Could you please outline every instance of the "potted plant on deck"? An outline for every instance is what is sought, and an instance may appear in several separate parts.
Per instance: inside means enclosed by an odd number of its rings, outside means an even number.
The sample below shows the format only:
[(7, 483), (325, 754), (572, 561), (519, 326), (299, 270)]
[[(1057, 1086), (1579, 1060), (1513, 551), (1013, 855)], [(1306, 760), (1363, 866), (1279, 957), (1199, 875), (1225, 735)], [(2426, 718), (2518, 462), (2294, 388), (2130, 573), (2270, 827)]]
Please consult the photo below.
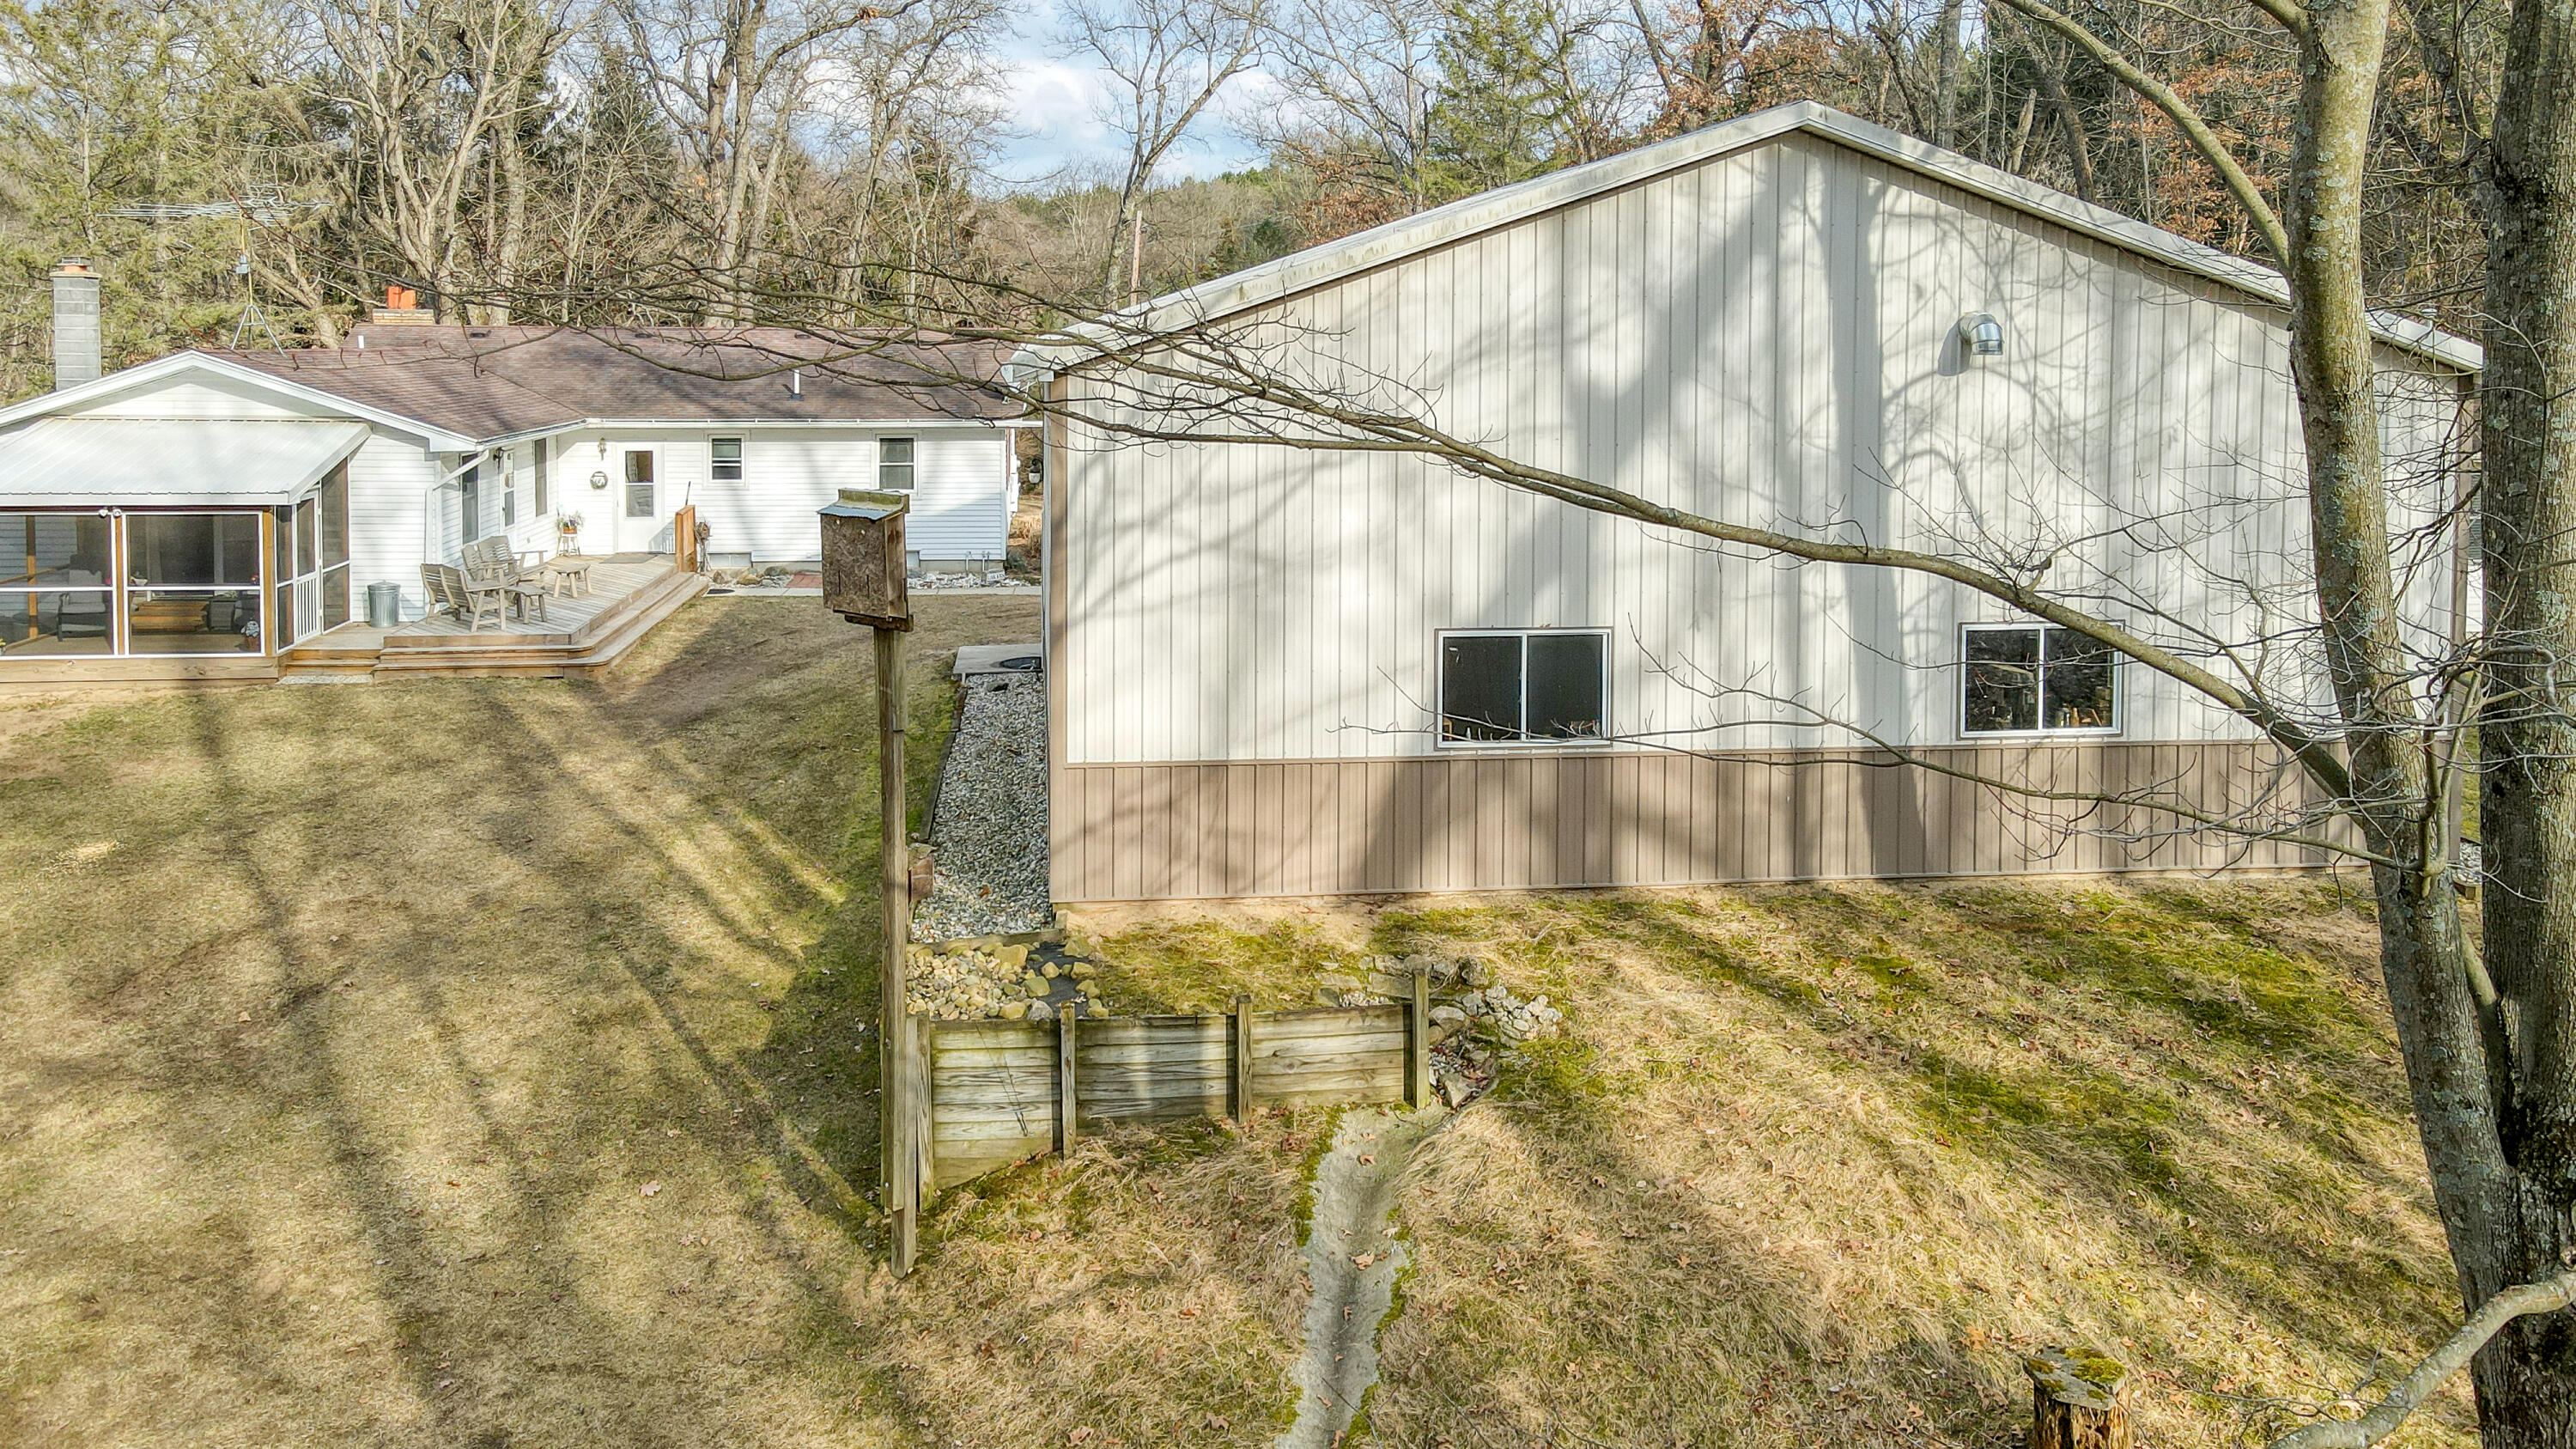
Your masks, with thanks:
[(584, 520), (578, 512), (560, 513), (555, 519), (558, 538), (558, 552), (566, 554), (579, 554), (579, 533)]

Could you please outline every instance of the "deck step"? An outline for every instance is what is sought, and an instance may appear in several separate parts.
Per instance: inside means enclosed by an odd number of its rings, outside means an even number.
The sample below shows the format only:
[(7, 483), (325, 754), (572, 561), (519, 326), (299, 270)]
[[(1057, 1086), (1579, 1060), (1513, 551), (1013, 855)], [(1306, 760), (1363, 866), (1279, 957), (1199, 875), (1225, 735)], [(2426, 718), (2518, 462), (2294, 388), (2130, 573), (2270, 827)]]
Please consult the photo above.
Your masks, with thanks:
[(710, 584), (707, 576), (670, 569), (618, 600), (570, 633), (540, 633), (524, 631), (391, 636), (381, 648), (361, 646), (297, 646), (282, 656), (283, 673), (305, 677), (555, 677), (607, 667)]

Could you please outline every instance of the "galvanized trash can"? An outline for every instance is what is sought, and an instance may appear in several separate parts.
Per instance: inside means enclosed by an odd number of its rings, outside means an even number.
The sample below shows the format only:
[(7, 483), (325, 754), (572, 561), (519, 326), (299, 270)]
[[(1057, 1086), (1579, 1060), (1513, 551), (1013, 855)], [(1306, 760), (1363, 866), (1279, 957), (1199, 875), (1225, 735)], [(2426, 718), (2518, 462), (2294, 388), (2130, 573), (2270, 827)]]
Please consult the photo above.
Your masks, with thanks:
[(400, 585), (393, 582), (374, 582), (366, 587), (366, 612), (368, 625), (378, 628), (392, 628), (400, 626)]

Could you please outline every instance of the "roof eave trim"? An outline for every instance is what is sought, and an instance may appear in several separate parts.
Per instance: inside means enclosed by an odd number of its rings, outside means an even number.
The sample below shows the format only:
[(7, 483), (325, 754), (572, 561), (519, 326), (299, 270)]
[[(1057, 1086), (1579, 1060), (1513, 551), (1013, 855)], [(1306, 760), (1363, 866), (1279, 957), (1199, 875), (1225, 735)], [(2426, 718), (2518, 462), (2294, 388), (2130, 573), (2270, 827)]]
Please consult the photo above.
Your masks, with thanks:
[(372, 435), (369, 430), (362, 428), (350, 439), (336, 450), (319, 466), (308, 471), (292, 491), (298, 495), (312, 487), (332, 471), (342, 465), (362, 447)]
[(627, 429), (688, 430), (818, 428), (911, 429), (934, 428), (1024, 428), (1038, 425), (1026, 419), (980, 419), (949, 417), (880, 419), (861, 417), (839, 418), (712, 418), (708, 419), (593, 417), (489, 436), (470, 445), (475, 450), (502, 448), (573, 432)]
[[(1809, 100), (1799, 101), (1727, 121), (1653, 145), (1451, 203), (1113, 313), (1108, 320), (1075, 329), (1076, 335), (1143, 338), (1155, 331), (1201, 326), (1349, 276), (1798, 131), (1811, 133), (2137, 254), (2240, 290), (2275, 306), (2287, 306), (2287, 284), (2275, 271)], [(2373, 311), (2374, 335), (2389, 344), (2471, 372), (2483, 366), (2478, 345), (2406, 316)], [(1010, 359), (1013, 370), (1047, 373), (1093, 360), (1098, 350), (1072, 341), (1025, 346)]]
[(31, 418), (47, 416), (138, 386), (148, 386), (189, 370), (204, 370), (226, 378), (345, 413), (348, 417), (420, 437), (431, 451), (450, 451), (473, 446), (472, 440), (425, 421), (361, 403), (335, 393), (188, 348), (66, 389), (43, 394), (0, 410), (0, 428)]

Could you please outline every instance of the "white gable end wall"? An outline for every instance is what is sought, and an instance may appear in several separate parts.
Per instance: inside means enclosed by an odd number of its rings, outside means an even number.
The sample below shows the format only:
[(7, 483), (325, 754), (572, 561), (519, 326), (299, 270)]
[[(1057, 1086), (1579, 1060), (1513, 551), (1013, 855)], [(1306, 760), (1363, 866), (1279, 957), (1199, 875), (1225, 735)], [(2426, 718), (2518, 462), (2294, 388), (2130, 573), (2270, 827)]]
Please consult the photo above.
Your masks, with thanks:
[[(1417, 458), (1257, 447), (1143, 447), (1061, 426), (1049, 452), (1050, 873), (1058, 901), (2323, 863), (2314, 849), (2163, 832), (2123, 840), (2120, 819), (2033, 821), (2048, 810), (1930, 772), (1869, 767), (1851, 733), (1797, 722), (1807, 710), (1852, 721), (1960, 770), (2052, 788), (2167, 789), (2222, 812), (2266, 796), (2285, 777), (2240, 722), (2129, 663), (2118, 736), (1960, 737), (1959, 626), (2009, 617), (1980, 595), (1919, 576), (1740, 555), (1455, 475)], [(2114, 578), (2159, 611), (2243, 637), (2257, 632), (2251, 580), (2273, 631), (2306, 617), (2301, 442), (2279, 309), (2241, 291), (1821, 138), (1798, 132), (1407, 253), (1277, 301), (1243, 347), (1408, 383), (1444, 428), (1513, 457), (1732, 522), (1999, 560), (2056, 548), (2051, 583)], [(1440, 629), (1597, 627), (1611, 634), (1610, 747), (1439, 749), (1433, 736)], [(2433, 516), (2459, 379), (2383, 347), (2392, 396), (2387, 431), (2401, 519)], [(2446, 554), (2410, 559), (2410, 621), (2442, 629)], [(2007, 352), (1980, 365), (1959, 357), (1957, 322), (1981, 310), (2003, 321)], [(2281, 691), (2325, 705), (2321, 681), (2280, 677)], [(1098, 397), (1109, 384), (1076, 373), (1059, 384)]]
[[(2274, 308), (1820, 139), (1795, 134), (1319, 288), (1277, 309), (1309, 344), (1430, 389), (1441, 425), (1518, 457), (1730, 521), (1795, 528), (1839, 521), (1843, 534), (1931, 550), (2074, 539), (2059, 575), (2086, 568), (2143, 585), (2161, 607), (2251, 629), (2225, 580), (2251, 576), (2300, 597), (2286, 564), (2305, 548), (2298, 427), (2282, 321)], [(1063, 763), (1356, 759), (1430, 755), (1437, 629), (1585, 625), (1613, 631), (1612, 726), (1694, 749), (1846, 746), (1848, 733), (1772, 723), (1707, 732), (1706, 725), (1783, 718), (1779, 703), (1710, 693), (1732, 685), (1786, 697), (1917, 746), (1956, 742), (1957, 627), (2006, 615), (1979, 595), (1915, 576), (1720, 556), (1638, 526), (1523, 496), (1407, 458), (1238, 447), (1143, 449), (1076, 435), (1061, 462)], [(2243, 739), (2248, 730), (2199, 698), (2128, 665), (2122, 738), (2135, 742)], [(2455, 383), (2420, 373), (2391, 424), (2393, 453), (2421, 458), (2451, 423)], [(1954, 327), (1973, 310), (2004, 321), (2007, 355), (1978, 366), (1959, 358)], [(2104, 532), (2116, 515), (2160, 518), (2162, 531)]]
[(177, 380), (122, 395), (107, 397), (67, 411), (65, 415), (128, 418), (220, 419), (281, 419), (336, 417), (344, 414), (318, 406), (299, 406), (274, 391), (232, 380), (208, 377), (203, 380)]

